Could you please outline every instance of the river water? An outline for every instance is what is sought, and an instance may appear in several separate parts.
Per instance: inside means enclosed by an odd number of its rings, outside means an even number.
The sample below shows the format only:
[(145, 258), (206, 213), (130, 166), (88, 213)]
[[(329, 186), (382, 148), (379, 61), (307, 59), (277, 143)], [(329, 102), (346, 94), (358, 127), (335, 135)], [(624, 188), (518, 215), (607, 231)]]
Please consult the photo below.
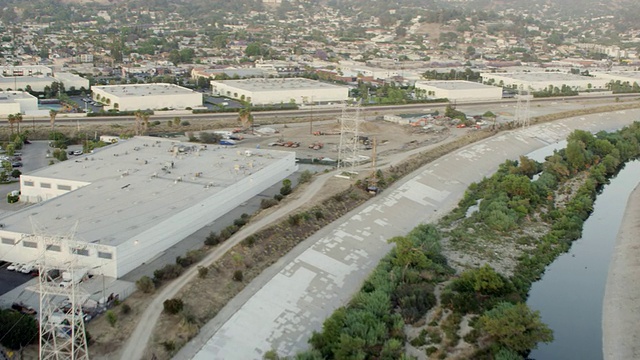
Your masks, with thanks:
[[(640, 180), (640, 161), (629, 162), (605, 187), (594, 203), (594, 211), (584, 224), (582, 238), (575, 241), (568, 252), (558, 257), (546, 270), (541, 280), (533, 284), (527, 303), (534, 310), (540, 311), (542, 319), (554, 331), (554, 341), (549, 344), (541, 344), (528, 357), (537, 360), (573, 359), (588, 360), (603, 360), (602, 343), (602, 314), (603, 300), (609, 264), (628, 197)], [(543, 160), (539, 156), (549, 155), (555, 148), (565, 146), (561, 143), (529, 155), (539, 161)]]

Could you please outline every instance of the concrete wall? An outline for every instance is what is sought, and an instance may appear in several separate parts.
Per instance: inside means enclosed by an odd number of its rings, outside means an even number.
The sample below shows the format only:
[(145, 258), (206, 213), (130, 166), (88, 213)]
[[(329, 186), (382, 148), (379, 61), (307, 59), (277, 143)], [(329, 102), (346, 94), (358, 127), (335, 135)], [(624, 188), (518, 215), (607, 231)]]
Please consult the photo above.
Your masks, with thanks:
[(117, 246), (118, 258), (117, 274), (106, 274), (110, 276), (120, 277), (131, 271), (143, 263), (152, 259), (159, 253), (172, 246), (199, 229), (211, 223), (237, 206), (282, 180), (297, 170), (297, 166), (295, 162), (295, 153), (291, 154), (280, 160), (270, 166), (240, 180), (234, 184), (190, 207), (159, 223), (154, 227)]
[(15, 102), (9, 102), (7, 103), (1, 103), (0, 106), (0, 115), (6, 116), (7, 115), (12, 114), (21, 113), (21, 107), (19, 103)]
[(56, 179), (27, 175), (22, 174), (20, 178), (20, 190), (21, 192), (20, 201), (31, 203), (35, 203), (51, 199), (82, 187), (90, 183), (77, 181), (61, 179)]
[[(97, 274), (103, 273), (108, 276), (116, 273), (116, 248), (111, 246), (96, 244), (89, 244), (81, 242), (69, 240), (62, 240), (51, 237), (44, 239), (26, 234), (18, 233), (5, 230), (0, 230), (0, 254), (2, 254), (2, 260), (14, 263), (28, 263), (36, 261), (45, 261), (51, 264), (68, 264), (70, 259), (75, 258), (76, 262), (75, 266), (87, 268), (90, 273)], [(79, 253), (77, 249), (81, 249)], [(109, 255), (112, 259), (108, 259)]]

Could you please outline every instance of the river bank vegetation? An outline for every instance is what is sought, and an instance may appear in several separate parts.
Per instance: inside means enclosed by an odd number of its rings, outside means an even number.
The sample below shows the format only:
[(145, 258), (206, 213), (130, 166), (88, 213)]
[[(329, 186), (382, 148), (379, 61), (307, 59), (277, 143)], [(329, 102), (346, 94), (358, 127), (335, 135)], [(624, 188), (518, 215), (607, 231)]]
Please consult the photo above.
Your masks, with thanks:
[(541, 278), (546, 267), (558, 256), (569, 249), (573, 241), (581, 237), (583, 223), (590, 215), (598, 190), (629, 161), (640, 156), (640, 123), (636, 123), (613, 133), (601, 132), (594, 135), (585, 131), (577, 130), (570, 134), (566, 148), (555, 152), (542, 163), (523, 157), (503, 163), (494, 175), (470, 186), (457, 208), (434, 225), (420, 225), (407, 235), (390, 239), (397, 246), (381, 262), (348, 305), (339, 309), (325, 321), (322, 331), (315, 333), (310, 340), (312, 349), (302, 354), (298, 358), (381, 359), (411, 358), (415, 356), (433, 358), (522, 359), (540, 342), (550, 342), (553, 338), (551, 331), (525, 303), (531, 284)]

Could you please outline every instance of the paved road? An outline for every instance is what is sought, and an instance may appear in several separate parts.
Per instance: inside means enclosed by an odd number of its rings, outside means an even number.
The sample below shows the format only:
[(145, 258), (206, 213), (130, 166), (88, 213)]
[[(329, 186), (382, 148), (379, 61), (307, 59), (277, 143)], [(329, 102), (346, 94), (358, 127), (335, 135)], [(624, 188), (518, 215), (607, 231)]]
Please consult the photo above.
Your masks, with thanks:
[(261, 359), (266, 351), (274, 348), (281, 355), (289, 356), (307, 348), (307, 341), (313, 330), (319, 330), (324, 319), (350, 299), (371, 271), (390, 248), (386, 241), (390, 237), (404, 234), (419, 223), (433, 222), (455, 206), (469, 184), (493, 173), (505, 159), (516, 159), (521, 155), (563, 139), (575, 128), (594, 131), (615, 129), (630, 123), (640, 114), (640, 109), (606, 114), (596, 114), (559, 121), (501, 134), (448, 155), (418, 170), (390, 189), (309, 238), (252, 283), (207, 325), (196, 338), (181, 350), (175, 359)]

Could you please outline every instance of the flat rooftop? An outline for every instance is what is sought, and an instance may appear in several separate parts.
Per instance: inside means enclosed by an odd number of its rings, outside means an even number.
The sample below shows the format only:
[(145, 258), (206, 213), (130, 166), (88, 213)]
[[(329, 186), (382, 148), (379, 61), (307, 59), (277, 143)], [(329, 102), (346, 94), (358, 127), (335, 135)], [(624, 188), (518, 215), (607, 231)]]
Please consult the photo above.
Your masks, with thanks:
[(252, 79), (234, 80), (216, 81), (212, 81), (212, 83), (222, 83), (242, 90), (258, 92), (265, 92), (277, 90), (302, 90), (325, 89), (341, 89), (345, 87), (343, 86), (325, 83), (318, 81), (302, 78), (287, 78), (259, 79), (256, 78)]
[(198, 205), (200, 201), (223, 191), (243, 191), (233, 187), (238, 181), (255, 173), (292, 154), (288, 152), (262, 149), (242, 150), (222, 146), (180, 142), (168, 139), (148, 137), (137, 137), (98, 149), (93, 153), (79, 156), (32, 173), (27, 176), (78, 181), (90, 183), (83, 187), (0, 218), (5, 230), (32, 234), (31, 216), (39, 227), (51, 234), (66, 234), (79, 221), (75, 240), (116, 246), (184, 210)]
[(483, 77), (490, 78), (494, 76), (497, 76), (515, 79), (516, 80), (533, 82), (544, 81), (593, 81), (593, 78), (583, 76), (560, 72), (523, 72), (521, 73), (482, 73), (481, 76)]
[(26, 92), (14, 91), (1, 91), (0, 94), (0, 103), (11, 103), (18, 99), (35, 99), (35, 97), (30, 94)]
[(494, 89), (497, 87), (475, 82), (461, 80), (459, 81), (420, 81), (419, 84), (436, 87), (437, 88), (449, 90), (463, 90)]
[(606, 77), (606, 75), (617, 77), (621, 77), (636, 81), (640, 81), (640, 71), (618, 71), (616, 72), (611, 72), (601, 73), (595, 72), (591, 74), (595, 76), (596, 77)]
[(160, 83), (154, 83), (152, 84), (139, 84), (117, 85), (95, 86), (91, 87), (94, 89), (99, 89), (114, 96), (123, 97), (133, 97), (149, 95), (164, 95), (189, 94), (196, 93), (189, 89), (172, 84)]

